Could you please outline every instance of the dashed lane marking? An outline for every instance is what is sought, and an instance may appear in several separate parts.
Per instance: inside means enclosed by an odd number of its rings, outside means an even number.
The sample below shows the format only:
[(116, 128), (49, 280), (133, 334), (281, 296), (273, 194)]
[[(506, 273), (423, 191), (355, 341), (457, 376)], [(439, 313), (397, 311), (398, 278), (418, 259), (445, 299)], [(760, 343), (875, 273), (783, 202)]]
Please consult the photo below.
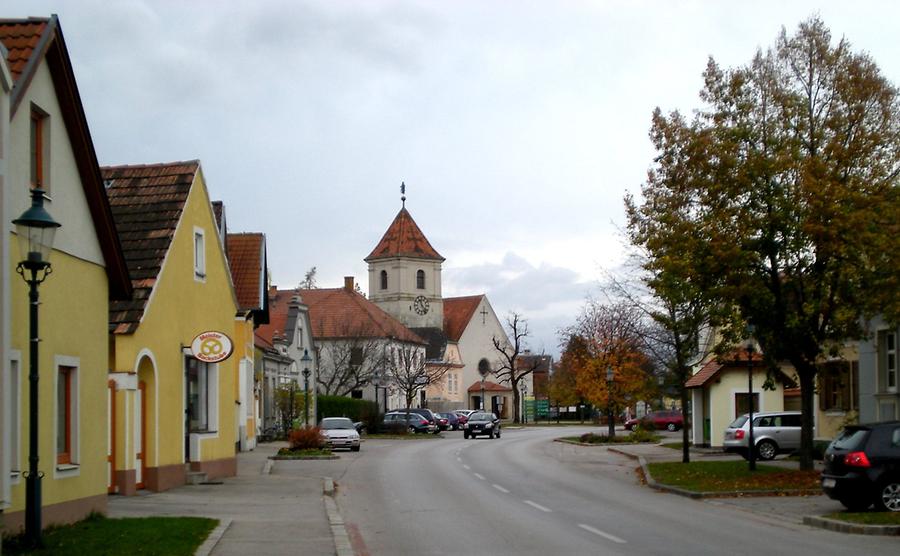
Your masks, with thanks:
[(610, 534), (597, 529), (589, 525), (583, 524), (578, 524), (579, 527), (585, 530), (602, 537), (619, 544), (624, 544), (627, 542), (620, 538)]
[(478, 473), (474, 473), (474, 476), (481, 480), (485, 480), (485, 477), (482, 475)]
[(504, 493), (507, 493), (507, 495), (510, 491), (500, 485), (496, 484), (492, 484), (492, 487)]
[(541, 511), (546, 512), (552, 512), (552, 510), (535, 502), (528, 500), (524, 500), (524, 504), (525, 503)]
[(469, 470), (472, 468), (469, 465), (465, 464), (463, 466), (464, 469)]

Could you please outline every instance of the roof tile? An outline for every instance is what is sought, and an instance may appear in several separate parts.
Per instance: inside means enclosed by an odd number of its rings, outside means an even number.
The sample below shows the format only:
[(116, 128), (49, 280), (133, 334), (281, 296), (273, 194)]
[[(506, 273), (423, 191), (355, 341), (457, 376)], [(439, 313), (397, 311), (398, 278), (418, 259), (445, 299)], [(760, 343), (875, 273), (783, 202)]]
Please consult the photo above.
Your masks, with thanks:
[(401, 256), (407, 257), (445, 261), (443, 257), (436, 252), (404, 206), (399, 212), (376, 247), (364, 261), (368, 261)]
[(482, 295), (449, 298), (443, 298), (443, 305), (444, 316), (443, 320), (443, 329), (448, 339), (452, 341), (458, 342), (484, 296)]
[(40, 18), (31, 18), (27, 20), (0, 20), (0, 40), (8, 51), (7, 58), (8, 65), (15, 82), (22, 74), (48, 23), (48, 19)]
[(229, 264), (239, 306), (243, 310), (261, 309), (264, 305), (261, 295), (264, 235), (261, 233), (226, 234), (226, 241)]

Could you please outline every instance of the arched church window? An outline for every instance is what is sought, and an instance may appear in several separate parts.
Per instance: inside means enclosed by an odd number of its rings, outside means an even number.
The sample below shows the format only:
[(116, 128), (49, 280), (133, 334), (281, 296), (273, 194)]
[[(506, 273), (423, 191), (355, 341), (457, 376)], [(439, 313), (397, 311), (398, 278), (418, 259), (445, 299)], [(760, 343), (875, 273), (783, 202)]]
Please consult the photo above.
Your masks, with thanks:
[(380, 273), (380, 289), (385, 290), (387, 289), (388, 285), (388, 276), (386, 271), (382, 270)]
[(421, 269), (417, 271), (416, 277), (417, 289), (425, 289), (425, 272)]

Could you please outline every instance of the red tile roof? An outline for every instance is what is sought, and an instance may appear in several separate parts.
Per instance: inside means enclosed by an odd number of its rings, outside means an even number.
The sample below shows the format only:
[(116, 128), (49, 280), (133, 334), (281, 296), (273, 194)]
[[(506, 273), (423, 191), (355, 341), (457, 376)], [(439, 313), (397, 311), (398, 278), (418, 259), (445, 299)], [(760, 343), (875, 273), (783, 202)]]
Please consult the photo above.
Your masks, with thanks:
[(14, 81), (18, 81), (24, 72), (27, 65), (39, 43), (42, 36), (47, 28), (49, 20), (45, 18), (30, 18), (22, 20), (14, 20), (0, 19), (0, 40), (8, 51), (7, 62)]
[[(741, 354), (738, 352), (734, 352), (727, 357), (714, 359), (708, 362), (696, 373), (689, 378), (685, 383), (685, 388), (695, 388), (703, 386), (717, 376), (721, 370), (725, 368), (747, 370), (747, 365), (746, 354), (743, 354), (744, 358), (743, 363), (741, 360)], [(753, 365), (758, 367), (762, 364), (763, 359), (760, 353), (756, 352), (752, 356)]]
[(295, 290), (277, 290), (270, 288), (268, 293), (269, 297), (269, 322), (258, 327), (256, 331), (257, 339), (262, 339), (266, 345), (260, 347), (269, 347), (273, 346), (274, 338), (278, 336), (284, 336), (287, 320), (288, 306), (291, 300), (297, 293)]
[(458, 342), (466, 327), (472, 318), (484, 295), (475, 295), (462, 297), (448, 298), (443, 298), (443, 325), (444, 331), (450, 341)]
[(379, 338), (392, 338), (400, 341), (425, 344), (424, 340), (410, 330), (399, 321), (357, 292), (347, 288), (335, 288), (333, 289), (305, 289), (300, 291), (303, 301), (308, 306), (313, 338), (317, 340), (356, 337)]
[(364, 261), (369, 261), (400, 256), (445, 261), (443, 257), (436, 252), (404, 206), (399, 212), (376, 247)]
[(195, 177), (200, 168), (198, 160), (190, 161), (148, 165), (120, 166), (102, 168), (103, 177), (107, 184), (107, 192), (132, 282), (134, 293), (131, 300), (110, 303), (110, 323), (115, 333), (127, 334), (136, 331), (168, 250)]
[[(484, 391), (511, 391), (510, 387), (501, 385), (490, 381), (484, 381)], [(475, 382), (468, 388), (468, 392), (473, 393), (477, 392), (481, 392), (482, 388), (482, 383), (480, 380)]]
[(263, 272), (265, 236), (261, 233), (226, 234), (226, 245), (228, 260), (239, 306), (241, 310), (247, 310), (260, 309), (264, 306), (262, 276)]

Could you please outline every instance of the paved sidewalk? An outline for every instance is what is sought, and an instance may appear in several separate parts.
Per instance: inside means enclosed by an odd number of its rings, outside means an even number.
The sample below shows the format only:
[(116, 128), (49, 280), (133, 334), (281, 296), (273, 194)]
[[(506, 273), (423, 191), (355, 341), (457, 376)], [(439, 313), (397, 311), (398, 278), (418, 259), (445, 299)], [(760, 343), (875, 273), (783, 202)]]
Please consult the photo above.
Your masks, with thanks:
[(211, 549), (213, 555), (247, 555), (259, 556), (299, 554), (316, 556), (323, 555), (334, 556), (336, 549), (331, 525), (326, 513), (322, 478), (273, 476), (267, 473), (268, 456), (274, 454), (283, 443), (266, 443), (258, 446), (254, 451), (238, 454), (238, 476), (224, 479), (221, 484), (195, 485), (184, 486), (160, 493), (142, 493), (137, 496), (110, 496), (108, 511), (110, 517), (156, 516), (200, 516), (220, 519), (225, 531)]

